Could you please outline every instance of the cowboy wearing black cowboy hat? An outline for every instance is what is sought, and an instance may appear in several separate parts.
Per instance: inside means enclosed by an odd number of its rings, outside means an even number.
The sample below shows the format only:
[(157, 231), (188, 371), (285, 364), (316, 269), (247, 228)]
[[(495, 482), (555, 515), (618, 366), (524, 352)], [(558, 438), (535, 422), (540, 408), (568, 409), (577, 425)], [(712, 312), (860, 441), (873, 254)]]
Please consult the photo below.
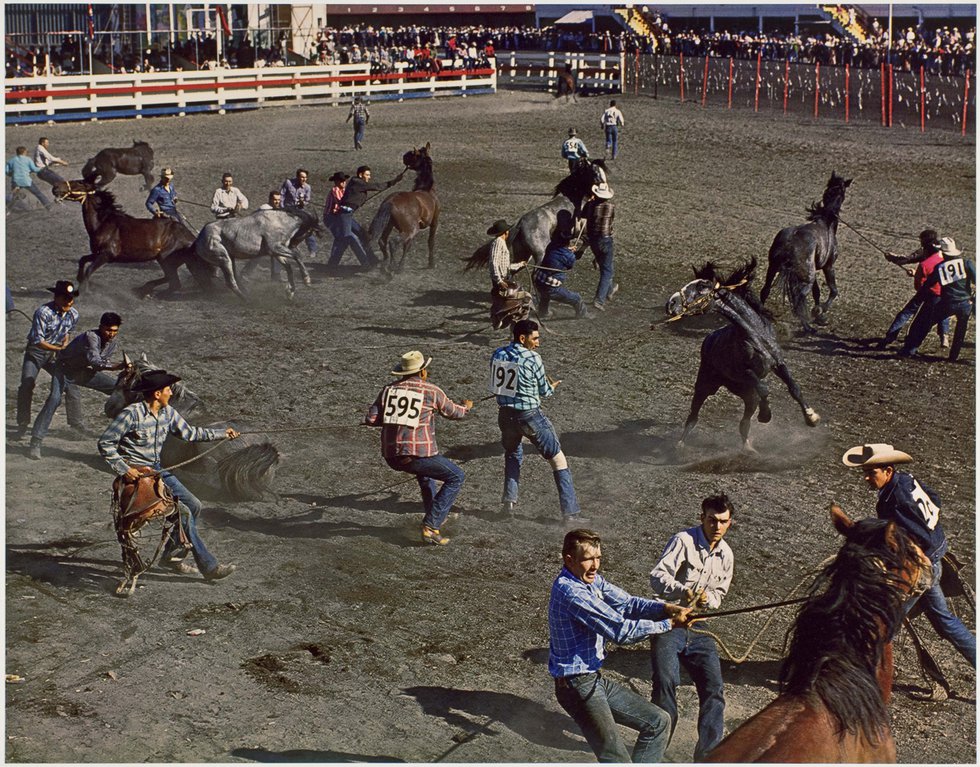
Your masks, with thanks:
[[(53, 300), (42, 305), (35, 311), (25, 350), (17, 399), (17, 427), (12, 437), (19, 440), (26, 434), (31, 422), (31, 406), (37, 377), (42, 368), (53, 376), (56, 355), (68, 345), (70, 334), (77, 324), (80, 313), (72, 306), (79, 292), (72, 282), (59, 279), (54, 286), (46, 289), (54, 294)], [(69, 424), (74, 429), (85, 434), (81, 421), (80, 398), (76, 390), (70, 394), (66, 391), (66, 406)]]
[(190, 542), (197, 567), (183, 561), (188, 552), (180, 547), (180, 531), (174, 526), (160, 560), (165, 566), (181, 574), (201, 574), (207, 580), (217, 580), (228, 576), (236, 569), (234, 565), (220, 564), (208, 550), (198, 533), (196, 523), (202, 508), (201, 502), (169, 471), (161, 471), (161, 450), (168, 435), (173, 434), (187, 441), (208, 441), (237, 438), (241, 434), (231, 427), (225, 430), (192, 426), (169, 404), (172, 394), (171, 387), (181, 379), (163, 370), (152, 370), (143, 374), (132, 390), (143, 395), (143, 400), (128, 406), (118, 415), (98, 440), (99, 452), (117, 475), (135, 481), (149, 468), (160, 472), (161, 478), (176, 500), (187, 509), (180, 514), (180, 524), (186, 537)]
[(513, 275), (528, 265), (526, 261), (511, 263), (507, 242), (510, 226), (505, 219), (499, 219), (488, 228), (487, 233), (495, 238), (492, 243), (488, 264), (491, 283), (491, 323), (495, 330), (527, 317), (531, 306), (531, 296), (514, 281)]

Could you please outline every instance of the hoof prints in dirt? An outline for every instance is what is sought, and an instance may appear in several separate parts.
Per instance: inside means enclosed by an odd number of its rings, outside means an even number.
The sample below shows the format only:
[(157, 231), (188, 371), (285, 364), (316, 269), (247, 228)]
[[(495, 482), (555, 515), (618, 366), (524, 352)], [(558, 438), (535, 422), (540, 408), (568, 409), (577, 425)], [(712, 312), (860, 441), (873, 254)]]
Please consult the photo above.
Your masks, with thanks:
[(322, 645), (314, 644), (305, 645), (297, 650), (286, 654), (267, 654), (246, 660), (241, 666), (249, 676), (274, 691), (280, 690), (292, 693), (314, 694), (318, 691), (316, 687), (302, 684), (291, 677), (292, 675), (308, 679), (309, 673), (308, 664), (313, 663), (328, 664), (332, 661), (329, 653)]

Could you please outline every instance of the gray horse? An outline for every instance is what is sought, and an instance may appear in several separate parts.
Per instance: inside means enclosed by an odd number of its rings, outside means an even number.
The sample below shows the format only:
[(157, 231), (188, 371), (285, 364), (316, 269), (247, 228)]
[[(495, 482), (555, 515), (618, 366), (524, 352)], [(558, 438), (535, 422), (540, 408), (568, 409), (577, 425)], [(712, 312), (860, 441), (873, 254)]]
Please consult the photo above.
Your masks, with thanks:
[(250, 215), (219, 220), (205, 225), (195, 240), (194, 250), (202, 260), (221, 269), (228, 287), (242, 299), (246, 298), (236, 280), (235, 259), (253, 259), (266, 256), (276, 258), (286, 269), (288, 280), (288, 292), (291, 299), (295, 294), (295, 285), (290, 260), (298, 267), (306, 285), (311, 283), (310, 277), (295, 248), (313, 232), (323, 234), (324, 230), (314, 214), (302, 208), (259, 210)]
[[(512, 255), (512, 261), (532, 260), (539, 262), (559, 225), (570, 230), (576, 216), (581, 216), (583, 203), (592, 195), (592, 186), (606, 183), (606, 166), (602, 160), (581, 160), (572, 173), (556, 185), (553, 199), (526, 213), (510, 228), (507, 243)], [(492, 245), (492, 241), (482, 246), (467, 259), (466, 270), (487, 266)]]
[[(150, 370), (161, 369), (158, 365), (150, 362), (144, 352), (134, 360), (124, 353), (125, 369), (119, 374), (113, 391), (109, 396), (104, 406), (104, 414), (110, 418), (115, 418), (124, 408), (140, 399), (139, 393), (133, 391), (133, 386), (140, 381), (142, 375)], [(179, 381), (171, 386), (172, 394), (170, 405), (185, 417), (199, 406), (204, 409), (199, 397), (187, 387), (183, 381)]]

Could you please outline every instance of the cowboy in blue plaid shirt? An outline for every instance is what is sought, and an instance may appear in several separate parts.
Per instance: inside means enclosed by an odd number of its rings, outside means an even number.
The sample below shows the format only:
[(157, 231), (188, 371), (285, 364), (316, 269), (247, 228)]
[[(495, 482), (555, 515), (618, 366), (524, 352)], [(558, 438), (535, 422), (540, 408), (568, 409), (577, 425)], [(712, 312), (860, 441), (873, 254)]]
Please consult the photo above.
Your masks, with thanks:
[(522, 439), (527, 436), (552, 467), (560, 502), (561, 513), (566, 522), (577, 516), (580, 511), (570, 472), (556, 432), (549, 419), (540, 412), (541, 397), (551, 396), (560, 381), (552, 382), (547, 378), (540, 355), (534, 351), (540, 344), (540, 335), (537, 323), (531, 320), (521, 320), (513, 325), (513, 343), (495, 350), (491, 362), (491, 385), (499, 406), (498, 422), (501, 432), (501, 441), (505, 451), (505, 479), (503, 497), (503, 509), (505, 513), (512, 513), (517, 502), (521, 467), (523, 456)]
[[(607, 581), (598, 572), (601, 562), (601, 538), (592, 530), (578, 529), (566, 533), (562, 550), (564, 566), (553, 584), (548, 609), (550, 641), (549, 652), (549, 673), (555, 678), (555, 691), (558, 702), (576, 722), (600, 762), (661, 762), (670, 737), (671, 721), (667, 713), (640, 695), (601, 674), (601, 666), (605, 656), (605, 640), (627, 645), (690, 623), (691, 609), (630, 595)], [(624, 724), (640, 731), (631, 755), (623, 746), (616, 723)]]

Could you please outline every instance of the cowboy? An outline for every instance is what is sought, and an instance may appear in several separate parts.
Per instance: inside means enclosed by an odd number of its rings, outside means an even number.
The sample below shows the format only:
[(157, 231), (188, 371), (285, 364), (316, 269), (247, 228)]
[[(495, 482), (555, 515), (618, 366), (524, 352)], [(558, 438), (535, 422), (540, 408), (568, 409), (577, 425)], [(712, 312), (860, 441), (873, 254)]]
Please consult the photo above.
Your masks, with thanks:
[[(691, 608), (633, 596), (607, 581), (598, 573), (602, 556), (599, 534), (587, 529), (574, 529), (565, 534), (562, 551), (563, 567), (553, 583), (548, 607), (549, 641), (549, 672), (554, 679), (556, 699), (579, 727), (600, 762), (662, 762), (670, 734), (670, 719), (667, 712), (601, 672), (606, 640), (622, 645), (634, 643), (649, 636), (688, 626), (691, 618)], [(616, 723), (622, 723), (640, 732), (631, 754), (623, 745)]]
[(906, 616), (920, 599), (925, 614), (939, 635), (948, 641), (976, 668), (976, 639), (960, 619), (951, 612), (941, 586), (943, 559), (949, 548), (943, 528), (939, 521), (941, 502), (938, 494), (907, 472), (894, 470), (896, 465), (912, 462), (912, 457), (889, 444), (868, 443), (851, 448), (841, 458), (845, 466), (862, 469), (868, 488), (877, 493), (876, 512), (878, 518), (893, 521), (910, 533), (932, 564), (932, 585), (926, 592), (907, 601), (904, 608)]
[(156, 218), (168, 217), (190, 228), (189, 222), (177, 209), (177, 194), (176, 189), (172, 181), (175, 175), (172, 167), (166, 167), (161, 170), (160, 180), (151, 190), (147, 198), (145, 205), (148, 211)]
[[(346, 241), (344, 218), (343, 201), (350, 178), (350, 175), (337, 170), (328, 180), (333, 181), (333, 186), (328, 194), (324, 208), (323, 221), (334, 237), (334, 245), (332, 249), (331, 256), (327, 263), (328, 266), (338, 266), (342, 259), (344, 250), (349, 245), (361, 265), (368, 268), (373, 265), (372, 258), (367, 252), (361, 240), (363, 232), (355, 220), (351, 227), (357, 227), (360, 234), (356, 236), (352, 232), (350, 237)], [(335, 258), (334, 253), (339, 248), (340, 256)]]
[[(112, 363), (111, 359), (116, 349), (118, 333), (122, 320), (116, 312), (105, 312), (100, 319), (99, 327), (79, 335), (58, 355), (52, 375), (50, 392), (33, 425), (28, 457), (35, 460), (41, 459), (41, 445), (48, 431), (52, 419), (64, 395), (69, 388), (76, 390), (74, 396), (66, 397), (69, 409), (81, 403), (77, 387), (93, 389), (108, 395), (114, 391), (117, 379), (106, 371), (126, 369), (126, 362)], [(72, 429), (78, 434), (93, 438), (97, 435), (81, 426), (81, 413), (79, 408), (70, 420), (76, 425)]]
[(554, 480), (558, 490), (561, 513), (565, 524), (581, 523), (579, 507), (570, 471), (556, 432), (551, 422), (540, 410), (541, 398), (552, 396), (560, 381), (551, 381), (546, 375), (541, 356), (535, 351), (540, 345), (540, 335), (538, 323), (525, 319), (513, 324), (513, 342), (498, 349), (492, 354), (490, 387), (496, 398), (499, 408), (498, 423), (501, 433), (501, 442), (505, 452), (505, 472), (503, 498), (503, 510), (505, 514), (512, 514), (517, 503), (521, 468), (523, 460), (522, 439), (527, 437), (552, 467)]
[(233, 186), (233, 177), (231, 173), (225, 173), (222, 177), (222, 186), (215, 190), (212, 201), (211, 209), (217, 220), (234, 217), (240, 211), (248, 208), (248, 199), (237, 187)]
[[(428, 367), (432, 360), (416, 350), (405, 353), (391, 372), (398, 380), (384, 387), (366, 414), (363, 424), (382, 427), (382, 455), (392, 469), (415, 475), (421, 491), (425, 514), (422, 522), (421, 537), (424, 544), (447, 545), (451, 539), (441, 535), (440, 530), (465, 480), (464, 472), (460, 467), (440, 454), (436, 443), (434, 417), (436, 413), (453, 420), (463, 419), (473, 406), (472, 400), (464, 400), (462, 405), (456, 404), (438, 387), (428, 382)], [(437, 482), (443, 482), (437, 492)]]
[(622, 113), (616, 105), (616, 100), (611, 100), (607, 109), (602, 114), (600, 120), (601, 127), (603, 127), (605, 135), (605, 147), (607, 152), (610, 153), (611, 159), (615, 160), (618, 153), (618, 139), (619, 127), (624, 125), (624, 118)]
[[(171, 386), (181, 379), (163, 370), (152, 370), (143, 374), (132, 390), (143, 395), (143, 401), (129, 405), (120, 412), (98, 440), (98, 450), (115, 473), (132, 481), (138, 480), (148, 468), (159, 472), (162, 480), (177, 501), (188, 511), (179, 513), (179, 524), (174, 526), (164, 548), (161, 558), (162, 565), (180, 574), (200, 574), (207, 580), (218, 580), (230, 575), (236, 570), (236, 565), (219, 563), (206, 547), (197, 530), (197, 519), (202, 509), (201, 503), (170, 471), (162, 469), (160, 462), (163, 445), (169, 435), (173, 434), (186, 441), (212, 441), (226, 438), (235, 439), (241, 435), (231, 427), (224, 430), (192, 426), (169, 404), (172, 394)], [(190, 543), (196, 567), (184, 561), (189, 551), (180, 544), (182, 537)]]
[(535, 288), (538, 293), (538, 317), (546, 320), (550, 315), (550, 304), (552, 300), (573, 306), (576, 311), (576, 319), (592, 319), (593, 317), (588, 311), (585, 301), (579, 293), (567, 289), (564, 285), (567, 275), (581, 256), (582, 248), (577, 252), (570, 247), (571, 233), (559, 223), (554, 235), (547, 248), (539, 268), (535, 271), (533, 279)]
[[(671, 538), (650, 574), (651, 587), (655, 596), (667, 602), (694, 608), (718, 608), (729, 589), (733, 573), (734, 557), (730, 547), (723, 539), (734, 521), (734, 508), (727, 495), (719, 494), (703, 499), (701, 506), (700, 524), (678, 533)], [(698, 737), (693, 760), (700, 763), (723, 738), (725, 699), (720, 663), (714, 639), (703, 634), (689, 632), (685, 626), (651, 636), (652, 702), (669, 714), (672, 734), (678, 720), (676, 690), (680, 680), (680, 665), (685, 667), (695, 684), (699, 700)]]
[[(56, 354), (68, 346), (71, 332), (77, 323), (79, 316), (78, 310), (72, 306), (79, 293), (71, 281), (58, 280), (54, 287), (46, 288), (55, 295), (53, 300), (42, 305), (35, 311), (27, 338), (17, 399), (17, 427), (12, 437), (20, 440), (26, 433), (30, 425), (30, 414), (34, 390), (39, 372), (43, 369), (53, 376), (55, 372)], [(80, 397), (76, 388), (65, 392), (69, 425), (83, 436), (87, 436), (81, 423)]]
[(511, 263), (509, 250), (506, 243), (509, 236), (509, 226), (504, 219), (499, 219), (488, 228), (487, 233), (495, 238), (492, 242), (490, 256), (488, 263), (491, 283), (491, 323), (495, 330), (505, 327), (516, 321), (527, 318), (531, 305), (531, 295), (521, 289), (513, 279), (513, 275), (526, 267), (527, 261)]
[(37, 172), (37, 176), (53, 186), (57, 183), (65, 181), (62, 177), (51, 169), (52, 165), (68, 166), (68, 163), (62, 159), (53, 155), (49, 150), (49, 139), (46, 137), (41, 137), (35, 150), (33, 163), (42, 169)]
[(589, 158), (588, 151), (583, 141), (577, 137), (577, 130), (573, 127), (568, 128), (568, 137), (562, 144), (562, 157), (567, 160), (569, 173), (573, 172), (580, 161)]
[(43, 168), (34, 163), (28, 155), (27, 147), (19, 146), (16, 150), (16, 155), (7, 161), (5, 169), (6, 175), (11, 176), (11, 190), (6, 194), (7, 214), (11, 213), (9, 208), (16, 195), (24, 190), (28, 191), (36, 197), (47, 210), (54, 204), (47, 198), (31, 175), (40, 173)]
[(594, 309), (604, 311), (606, 302), (612, 299), (619, 289), (619, 284), (614, 282), (614, 257), (613, 224), (615, 213), (615, 207), (611, 200), (614, 194), (612, 188), (606, 183), (592, 186), (592, 198), (586, 207), (587, 239), (594, 256), (593, 266), (599, 269), (600, 275), (593, 304)]
[(353, 101), (349, 113), (345, 122), (350, 122), (353, 117), (354, 122), (353, 126), (354, 130), (354, 146), (357, 151), (361, 149), (370, 115), (366, 104), (362, 101), (361, 96), (356, 96)]
[[(931, 305), (939, 300), (941, 290), (936, 286), (932, 287), (929, 295), (920, 296), (917, 292), (942, 259), (940, 237), (934, 229), (926, 229), (919, 234), (920, 247), (907, 256), (901, 256), (890, 252), (884, 253), (884, 258), (890, 262), (904, 267), (907, 273), (914, 278), (915, 294), (896, 315), (883, 338), (878, 345), (878, 349), (884, 349), (897, 338), (903, 327), (913, 319), (923, 304)], [(949, 321), (945, 319), (938, 330), (941, 348), (949, 347), (948, 335)], [(907, 265), (916, 264), (914, 271)]]
[(356, 240), (365, 254), (365, 260), (358, 256), (364, 266), (371, 268), (377, 266), (379, 262), (372, 249), (367, 234), (355, 219), (353, 214), (367, 201), (369, 192), (379, 192), (389, 188), (399, 182), (404, 176), (408, 169), (404, 168), (396, 177), (386, 182), (371, 182), (372, 171), (369, 166), (363, 165), (357, 168), (355, 177), (348, 180), (345, 189), (344, 195), (338, 207), (339, 215), (336, 225), (339, 235), (335, 240), (327, 266), (338, 266), (348, 245), (354, 248), (357, 256)]

